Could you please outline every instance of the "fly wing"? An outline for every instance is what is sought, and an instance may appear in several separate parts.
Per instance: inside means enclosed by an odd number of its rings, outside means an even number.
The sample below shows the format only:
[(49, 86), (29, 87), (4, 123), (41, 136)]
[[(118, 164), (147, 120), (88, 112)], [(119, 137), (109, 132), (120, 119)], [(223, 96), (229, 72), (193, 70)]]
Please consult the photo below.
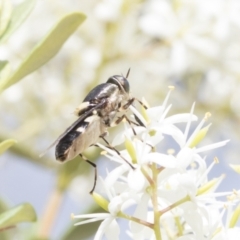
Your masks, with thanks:
[(100, 135), (104, 133), (106, 129), (104, 124), (100, 117), (97, 115), (93, 115), (88, 117), (81, 122), (79, 124), (76, 128), (73, 129), (66, 135), (60, 140), (56, 147), (55, 155), (57, 160), (64, 161), (70, 160), (74, 158), (81, 153), (90, 146), (94, 144), (98, 141)]
[(69, 127), (48, 147), (39, 157), (41, 157), (45, 155), (47, 151), (53, 147), (53, 146), (57, 145), (60, 141), (62, 139), (70, 132), (75, 128), (78, 127), (81, 122), (88, 117), (92, 115), (93, 111), (98, 109), (104, 105), (106, 101), (107, 100), (103, 98), (102, 100), (89, 110), (83, 114)]

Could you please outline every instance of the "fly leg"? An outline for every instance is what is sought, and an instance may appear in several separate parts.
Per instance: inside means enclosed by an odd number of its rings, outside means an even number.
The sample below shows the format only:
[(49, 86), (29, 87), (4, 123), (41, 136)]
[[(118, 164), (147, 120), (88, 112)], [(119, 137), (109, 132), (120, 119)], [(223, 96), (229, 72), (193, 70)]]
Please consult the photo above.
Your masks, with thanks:
[(129, 108), (129, 106), (133, 104), (134, 101), (140, 102), (138, 103), (141, 105), (146, 109), (148, 109), (148, 108), (143, 102), (138, 99), (134, 97), (132, 98), (124, 105), (123, 104), (123, 109), (125, 109), (125, 110)]
[[(146, 109), (148, 108), (143, 102), (138, 99), (134, 97), (132, 98), (124, 105), (123, 104), (123, 109), (125, 110), (129, 108), (129, 107), (131, 104), (134, 108), (133, 102), (134, 104), (134, 101), (140, 102), (138, 103)], [(144, 123), (134, 114), (133, 114), (136, 121), (139, 125), (145, 127)]]
[[(129, 119), (128, 118), (125, 114), (121, 117), (120, 116), (120, 121), (118, 122), (120, 122), (125, 118), (129, 124), (132, 129), (135, 136), (137, 135), (133, 127), (132, 128), (132, 124), (134, 124), (138, 126), (141, 126), (146, 127), (142, 121), (138, 118), (136, 114), (133, 114), (135, 119), (137, 123), (134, 122)], [(143, 102), (136, 98), (133, 98), (129, 100), (129, 102), (124, 105), (123, 108), (124, 109), (126, 110), (131, 104), (134, 107), (133, 103), (135, 100), (139, 102), (145, 109), (149, 109), (148, 108), (147, 106), (143, 104)], [(148, 145), (153, 149), (153, 146), (149, 145), (151, 144), (145, 143)], [(119, 120), (118, 118), (117, 121)]]
[(133, 124), (137, 126), (139, 126), (139, 124), (134, 122), (135, 121), (131, 121), (125, 114), (123, 115), (116, 120), (111, 126), (111, 127), (114, 126), (118, 125), (119, 123), (123, 121), (123, 119), (127, 119), (126, 120), (129, 124), (132, 130), (134, 135), (136, 136), (137, 135), (135, 130), (132, 125)]
[(79, 156), (93, 167), (94, 167), (95, 174), (94, 175), (94, 182), (92, 190), (88, 193), (92, 194), (94, 191), (96, 186), (97, 178), (97, 165), (89, 160), (84, 156), (81, 154), (79, 154)]
[(111, 149), (117, 153), (133, 170), (135, 169), (132, 164), (128, 162), (128, 160), (124, 158), (118, 150), (112, 146), (110, 144), (105, 138), (106, 133), (103, 134), (99, 137), (102, 138), (107, 145), (107, 147)]

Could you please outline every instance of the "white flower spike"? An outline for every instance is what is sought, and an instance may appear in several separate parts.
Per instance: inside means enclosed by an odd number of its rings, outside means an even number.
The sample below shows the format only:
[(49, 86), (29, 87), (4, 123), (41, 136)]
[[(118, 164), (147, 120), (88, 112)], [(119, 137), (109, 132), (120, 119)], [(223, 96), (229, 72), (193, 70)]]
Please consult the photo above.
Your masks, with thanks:
[[(239, 191), (232, 192), (217, 192), (218, 185), (224, 180), (224, 175), (214, 179), (209, 179), (208, 174), (218, 162), (217, 157), (207, 168), (206, 157), (199, 155), (206, 151), (225, 146), (229, 140), (219, 142), (199, 147), (208, 132), (210, 125), (203, 127), (210, 115), (208, 112), (189, 137), (192, 122), (198, 119), (193, 113), (195, 103), (189, 113), (167, 116), (171, 105), (167, 106), (170, 90), (162, 106), (145, 109), (142, 116), (134, 107), (129, 107), (134, 113), (146, 126), (131, 126), (125, 123), (125, 130), (114, 139), (118, 144), (124, 142), (126, 149), (120, 151), (121, 156), (114, 151), (102, 145), (98, 144), (105, 152), (105, 156), (117, 164), (116, 168), (110, 171), (105, 179), (101, 179), (103, 193), (108, 196), (108, 200), (94, 192), (93, 197), (98, 205), (104, 209), (107, 213), (87, 214), (76, 216), (73, 218), (88, 219), (74, 225), (79, 225), (97, 221), (102, 221), (94, 239), (101, 240), (104, 235), (106, 239), (119, 239), (120, 229), (116, 219), (121, 218), (129, 221), (129, 228), (126, 232), (131, 239), (142, 240), (146, 239), (157, 240), (167, 239), (178, 240), (210, 240), (233, 239), (233, 235), (240, 232), (236, 225), (240, 215), (240, 202)], [(168, 143), (170, 150), (159, 151), (165, 140), (166, 135), (171, 136), (173, 142)], [(228, 225), (223, 223), (226, 205), (230, 210), (237, 206), (235, 210), (229, 211)], [(223, 201), (222, 197), (231, 195), (231, 201)], [(178, 128), (178, 123), (186, 123), (185, 129)], [(122, 157), (132, 165), (134, 169), (124, 162)], [(131, 127), (135, 129), (137, 136), (133, 134)]]

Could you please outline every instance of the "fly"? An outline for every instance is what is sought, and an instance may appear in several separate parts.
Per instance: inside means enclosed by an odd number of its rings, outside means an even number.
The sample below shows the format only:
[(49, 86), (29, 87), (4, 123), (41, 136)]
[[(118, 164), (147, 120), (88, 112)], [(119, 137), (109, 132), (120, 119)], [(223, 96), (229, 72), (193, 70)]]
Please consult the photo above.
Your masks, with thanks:
[[(129, 83), (127, 79), (130, 71), (129, 69), (126, 77), (119, 75), (115, 75), (109, 78), (106, 83), (101, 84), (92, 89), (85, 98), (82, 103), (75, 111), (75, 113), (79, 118), (62, 134), (59, 137), (52, 145), (56, 145), (55, 152), (56, 159), (61, 162), (64, 162), (72, 159), (79, 155), (80, 156), (95, 168), (95, 179), (93, 189), (89, 192), (91, 193), (95, 190), (97, 175), (96, 164), (83, 157), (82, 152), (98, 142), (99, 138), (101, 138), (110, 146), (105, 137), (108, 128), (119, 123), (122, 119), (127, 117), (124, 114), (116, 119), (117, 113), (126, 111), (130, 105), (134, 102), (135, 98), (131, 98), (129, 94), (130, 88)], [(143, 125), (137, 117), (134, 117), (139, 125)], [(133, 167), (127, 160), (122, 157), (124, 161), (133, 168)], [(120, 154), (115, 148), (114, 150), (120, 155)], [(127, 121), (132, 122), (128, 118)]]

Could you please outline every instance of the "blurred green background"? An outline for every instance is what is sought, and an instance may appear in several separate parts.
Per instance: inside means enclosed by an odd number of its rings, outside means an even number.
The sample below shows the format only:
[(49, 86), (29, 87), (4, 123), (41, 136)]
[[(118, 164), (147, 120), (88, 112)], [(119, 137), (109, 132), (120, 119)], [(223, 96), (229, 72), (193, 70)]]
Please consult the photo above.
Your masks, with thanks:
[[(140, 99), (144, 97), (151, 106), (160, 105), (167, 93), (169, 84), (175, 86), (169, 101), (173, 105), (170, 114), (189, 112), (193, 102), (196, 102), (195, 114), (201, 119), (208, 110), (212, 115), (210, 122), (214, 123), (202, 145), (227, 139), (232, 139), (227, 147), (210, 153), (207, 158), (208, 164), (212, 162), (214, 156), (218, 156), (220, 163), (210, 175), (219, 176), (222, 172), (227, 174), (225, 182), (221, 186), (225, 191), (240, 187), (238, 176), (228, 167), (228, 163), (239, 164), (240, 114), (240, 2), (236, 0), (173, 0), (169, 1), (159, 0), (96, 0), (80, 1), (0, 0), (0, 142), (10, 138), (18, 141), (0, 157), (0, 179), (1, 209), (7, 209), (23, 202), (31, 202), (37, 213), (38, 219), (37, 223), (22, 224), (1, 234), (1, 239), (91, 239), (97, 225), (92, 226), (72, 227), (74, 222), (69, 218), (72, 212), (76, 214), (91, 211), (98, 211), (88, 193), (92, 186), (93, 170), (78, 158), (62, 166), (54, 160), (54, 149), (50, 150), (42, 159), (38, 156), (77, 118), (72, 114), (87, 93), (95, 86), (106, 81), (110, 75), (125, 74), (131, 68), (129, 79), (131, 87), (131, 94)], [(89, 159), (98, 161), (99, 150), (92, 148), (85, 152)], [(106, 173), (105, 169), (110, 163), (102, 159), (98, 163), (100, 175)], [(110, 129), (110, 135), (114, 134), (115, 129)]]

